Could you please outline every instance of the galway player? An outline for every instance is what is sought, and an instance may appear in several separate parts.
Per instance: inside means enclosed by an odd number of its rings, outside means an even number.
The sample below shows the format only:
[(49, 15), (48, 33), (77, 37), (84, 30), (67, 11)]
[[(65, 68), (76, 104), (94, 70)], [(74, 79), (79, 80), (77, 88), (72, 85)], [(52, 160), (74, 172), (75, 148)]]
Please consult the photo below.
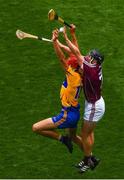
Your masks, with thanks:
[[(82, 128), (82, 140), (84, 151), (84, 156), (83, 160), (76, 166), (80, 168), (80, 172), (84, 172), (88, 170), (89, 169), (94, 169), (99, 162), (99, 159), (96, 159), (96, 157), (92, 155), (92, 153), (94, 142), (94, 130), (98, 121), (103, 117), (105, 110), (105, 105), (103, 97), (101, 96), (102, 80), (102, 67), (101, 65), (104, 59), (103, 55), (101, 55), (99, 51), (94, 49), (90, 51), (88, 55), (85, 56), (81, 54), (80, 50), (70, 41), (67, 35), (66, 31), (66, 27), (65, 27), (63, 32), (65, 40), (68, 46), (72, 51), (78, 59), (78, 63), (83, 73), (83, 87), (85, 98), (85, 103), (84, 116), (84, 120)], [(73, 30), (74, 28), (75, 30), (75, 25), (71, 25)]]
[[(76, 56), (74, 56), (68, 47), (59, 42), (58, 38), (58, 34), (59, 34), (58, 30), (54, 30), (56, 31), (53, 31), (53, 35), (52, 38), (55, 51), (65, 71), (66, 77), (66, 78), (62, 85), (60, 93), (60, 97), (62, 105), (61, 113), (56, 116), (42, 120), (34, 124), (32, 128), (34, 132), (41, 134), (41, 135), (49, 137), (58, 140), (64, 144), (65, 145), (66, 145), (70, 153), (72, 153), (73, 148), (71, 140), (72, 140), (82, 148), (82, 142), (80, 138), (76, 134), (76, 132), (77, 124), (80, 118), (80, 106), (78, 102), (79, 94), (81, 87), (82, 82), (81, 81), (81, 77), (78, 71), (79, 66), (77, 60)], [(54, 130), (57, 128), (61, 129), (68, 128), (69, 128), (69, 132), (70, 136), (63, 136), (56, 131)], [(62, 50), (62, 49), (68, 53), (70, 57), (66, 58), (65, 56)]]

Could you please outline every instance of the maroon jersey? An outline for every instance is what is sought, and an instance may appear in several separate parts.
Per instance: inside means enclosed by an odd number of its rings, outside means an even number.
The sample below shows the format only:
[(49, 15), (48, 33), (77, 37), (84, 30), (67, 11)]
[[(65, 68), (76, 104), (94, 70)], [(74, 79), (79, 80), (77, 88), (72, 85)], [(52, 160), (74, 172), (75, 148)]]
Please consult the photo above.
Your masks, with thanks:
[(97, 101), (99, 98), (100, 100), (101, 95), (101, 91), (102, 79), (102, 69), (101, 65), (97, 64), (93, 64), (89, 63), (89, 58), (87, 55), (85, 58), (84, 56), (83, 69), (83, 88), (86, 100), (89, 102), (93, 103)]

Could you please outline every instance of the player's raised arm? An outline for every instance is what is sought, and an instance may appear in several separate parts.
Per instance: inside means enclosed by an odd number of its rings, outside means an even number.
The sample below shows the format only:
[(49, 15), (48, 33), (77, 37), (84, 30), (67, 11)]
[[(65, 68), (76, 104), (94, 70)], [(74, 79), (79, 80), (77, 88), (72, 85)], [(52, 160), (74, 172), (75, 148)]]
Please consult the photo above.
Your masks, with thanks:
[(58, 34), (59, 34), (58, 30), (54, 30), (52, 34), (53, 45), (57, 56), (59, 59), (64, 69), (67, 70), (68, 67), (66, 63), (66, 59), (64, 54), (60, 47), (58, 41), (59, 43), (58, 38)]
[(63, 44), (57, 39), (57, 42), (60, 48), (62, 48), (69, 56), (72, 52), (69, 47)]
[(63, 34), (66, 42), (69, 47), (73, 53), (74, 53), (78, 60), (79, 66), (83, 68), (83, 63), (84, 57), (85, 56), (81, 55), (79, 48), (72, 43), (69, 39), (66, 32), (66, 27), (64, 27)]
[(72, 37), (72, 43), (78, 48), (79, 48), (76, 36), (75, 32), (76, 28), (77, 27), (73, 24), (71, 24), (70, 33)]
[[(79, 48), (77, 40), (75, 33), (76, 27), (75, 25), (71, 24), (70, 32), (72, 39), (73, 40), (71, 40), (74, 45), (78, 48)], [(63, 44), (58, 40), (57, 40), (60, 47), (61, 48), (62, 48), (69, 56), (72, 52), (69, 47)]]

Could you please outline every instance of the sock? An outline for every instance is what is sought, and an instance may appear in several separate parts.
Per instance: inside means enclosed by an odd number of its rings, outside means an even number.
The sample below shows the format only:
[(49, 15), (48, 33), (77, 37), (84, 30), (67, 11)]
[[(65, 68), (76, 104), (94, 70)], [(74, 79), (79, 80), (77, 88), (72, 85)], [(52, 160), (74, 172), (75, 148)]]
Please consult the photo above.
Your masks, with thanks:
[(59, 141), (63, 143), (64, 138), (65, 137), (61, 135), (59, 139)]
[(68, 140), (68, 136), (61, 136), (60, 138), (60, 142), (63, 142), (61, 143), (67, 144)]

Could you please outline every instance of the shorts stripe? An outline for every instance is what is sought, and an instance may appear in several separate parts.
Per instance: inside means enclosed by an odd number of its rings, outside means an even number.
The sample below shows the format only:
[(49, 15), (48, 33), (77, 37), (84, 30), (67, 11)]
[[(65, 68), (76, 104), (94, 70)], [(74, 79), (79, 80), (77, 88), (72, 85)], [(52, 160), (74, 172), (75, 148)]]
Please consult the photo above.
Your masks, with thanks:
[(54, 124), (57, 126), (61, 125), (62, 123), (66, 121), (67, 115), (67, 111), (64, 111), (64, 114), (62, 118), (57, 122)]
[(89, 117), (89, 121), (93, 121), (94, 116), (95, 112), (95, 104), (96, 103), (92, 104), (91, 112)]

